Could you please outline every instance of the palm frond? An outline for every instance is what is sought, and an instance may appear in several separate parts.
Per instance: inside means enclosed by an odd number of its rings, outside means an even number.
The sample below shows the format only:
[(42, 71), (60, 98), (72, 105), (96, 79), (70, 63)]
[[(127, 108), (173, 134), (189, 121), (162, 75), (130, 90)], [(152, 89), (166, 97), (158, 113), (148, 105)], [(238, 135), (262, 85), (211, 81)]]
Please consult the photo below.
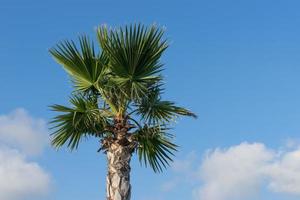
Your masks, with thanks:
[(188, 110), (182, 107), (176, 106), (174, 102), (161, 100), (160, 93), (160, 88), (154, 88), (153, 90), (149, 91), (148, 95), (144, 97), (141, 101), (136, 104), (137, 108), (137, 114), (138, 114), (146, 121), (151, 124), (156, 124), (164, 122), (169, 122), (175, 118), (179, 115), (190, 116), (195, 118), (197, 117), (195, 114)]
[[(70, 100), (72, 106), (52, 105), (51, 109), (59, 113), (51, 122), (53, 126), (52, 143), (56, 148), (66, 145), (71, 149), (76, 149), (82, 138), (90, 136), (99, 137), (104, 139), (113, 137), (119, 133), (111, 133), (119, 130), (118, 120), (128, 123), (125, 127), (129, 127), (126, 137), (138, 154), (139, 160), (147, 166), (149, 165), (155, 172), (161, 172), (172, 160), (172, 156), (177, 147), (172, 141), (172, 135), (168, 134), (166, 128), (172, 120), (181, 115), (195, 117), (197, 116), (187, 109), (177, 106), (174, 102), (162, 100), (161, 95), (163, 65), (160, 58), (169, 45), (164, 38), (164, 30), (154, 25), (149, 27), (138, 24), (123, 27), (113, 29), (102, 26), (97, 29), (97, 36), (100, 47), (100, 52), (95, 52), (94, 43), (85, 36), (80, 37), (78, 45), (72, 41), (63, 41), (49, 51), (55, 59), (69, 74), (75, 86), (74, 96)], [(116, 141), (118, 142), (119, 137), (115, 137)]]
[(56, 130), (52, 134), (52, 145), (58, 148), (62, 146), (66, 143), (70, 149), (76, 149), (79, 143), (83, 137), (90, 136), (101, 137), (105, 131), (105, 127), (110, 123), (111, 115), (110, 111), (106, 110), (102, 110), (98, 108), (96, 99), (92, 99), (79, 96), (73, 96), (70, 100), (72, 107), (68, 107), (60, 105), (55, 105), (51, 106), (52, 110), (59, 112), (64, 114), (57, 115), (51, 122), (52, 126), (52, 129)]
[(161, 80), (161, 75), (159, 74), (163, 66), (160, 62), (160, 58), (162, 54), (168, 46), (166, 40), (162, 39), (164, 31), (154, 25), (149, 28), (147, 28), (139, 24), (140, 25), (131, 25), (124, 28), (113, 29), (109, 29), (105, 26), (99, 27), (97, 33), (98, 39), (101, 47), (108, 56), (110, 61), (111, 71), (113, 75), (113, 79), (117, 84), (117, 85), (122, 87), (124, 93), (126, 93), (131, 98), (139, 98), (146, 94), (148, 88)]
[(169, 165), (172, 160), (171, 156), (174, 156), (173, 152), (177, 150), (177, 145), (171, 142), (171, 135), (166, 133), (166, 128), (157, 126), (150, 127), (146, 125), (144, 127), (136, 131), (134, 137), (138, 143), (137, 151), (140, 162), (145, 164), (145, 166), (149, 165), (155, 172), (160, 172)]
[(96, 90), (96, 84), (99, 84), (99, 80), (103, 81), (103, 77), (107, 71), (106, 67), (108, 60), (104, 54), (96, 55), (93, 43), (92, 43), (87, 36), (79, 37), (79, 43), (80, 49), (78, 49), (74, 41), (66, 41), (62, 42), (55, 47), (49, 50), (51, 54), (59, 64), (61, 64), (71, 77), (76, 89), (81, 91)]

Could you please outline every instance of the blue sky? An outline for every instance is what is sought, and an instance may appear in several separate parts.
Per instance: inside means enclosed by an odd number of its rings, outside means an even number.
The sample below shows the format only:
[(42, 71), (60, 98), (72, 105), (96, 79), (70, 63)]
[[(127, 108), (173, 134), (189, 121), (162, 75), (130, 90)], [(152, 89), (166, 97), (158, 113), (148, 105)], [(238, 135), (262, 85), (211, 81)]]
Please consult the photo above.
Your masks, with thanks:
[[(300, 67), (300, 14), (299, 10), (300, 2), (295, 0), (285, 1), (258, 0), (248, 1), (229, 0), (195, 1), (109, 1), (75, 0), (29, 1), (2, 0), (0, 8), (1, 35), (0, 40), (0, 113), (2, 118), (19, 114), (8, 114), (21, 107), (20, 114), (35, 120), (40, 117), (47, 122), (53, 115), (47, 107), (54, 103), (67, 104), (67, 99), (72, 89), (67, 74), (53, 61), (47, 50), (61, 40), (74, 39), (82, 33), (95, 37), (95, 27), (102, 24), (117, 26), (135, 22), (149, 24), (156, 23), (166, 27), (166, 35), (171, 45), (164, 56), (166, 83), (166, 97), (191, 109), (199, 115), (198, 119), (180, 119), (173, 132), (180, 147), (175, 165), (163, 174), (155, 174), (149, 169), (141, 168), (135, 158), (132, 163), (133, 200), (165, 200), (170, 199), (227, 200), (203, 194), (204, 188), (211, 183), (218, 184), (223, 189), (223, 183), (217, 183), (218, 177), (203, 178), (200, 174), (212, 172), (202, 168), (207, 164), (219, 172), (212, 160), (232, 156), (236, 150), (242, 158), (248, 157), (242, 152), (260, 152), (260, 156), (271, 150), (274, 154), (260, 159), (269, 164), (257, 164), (263, 168), (281, 165), (291, 153), (298, 155), (298, 144), (300, 129)], [(51, 192), (42, 199), (56, 200), (81, 199), (94, 200), (104, 198), (106, 166), (105, 158), (101, 153), (97, 153), (98, 141), (83, 141), (80, 150), (72, 153), (64, 149), (57, 152), (47, 145), (40, 155), (26, 155), (24, 162), (35, 162), (49, 175)], [(294, 190), (281, 188), (274, 168), (274, 174), (255, 174), (259, 177), (247, 186), (257, 188), (242, 194), (244, 199), (255, 196), (255, 199), (293, 200), (299, 198), (300, 190), (296, 185)], [(292, 167), (289, 172), (300, 168), (299, 155), (287, 165)], [(0, 144), (12, 144), (1, 138), (1, 116), (0, 118)], [(229, 166), (236, 162), (226, 160)], [(196, 181), (188, 180), (199, 175)], [(299, 183), (297, 178), (293, 183)]]

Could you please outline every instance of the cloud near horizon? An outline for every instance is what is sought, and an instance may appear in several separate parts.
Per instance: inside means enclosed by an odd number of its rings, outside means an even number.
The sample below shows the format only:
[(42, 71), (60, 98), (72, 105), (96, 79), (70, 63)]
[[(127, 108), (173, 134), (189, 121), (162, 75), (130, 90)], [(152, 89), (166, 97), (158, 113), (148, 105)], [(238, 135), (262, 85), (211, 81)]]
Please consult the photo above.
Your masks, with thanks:
[(0, 115), (0, 191), (0, 199), (7, 200), (21, 200), (29, 198), (41, 197), (47, 194), (50, 188), (51, 176), (36, 162), (28, 161), (27, 156), (35, 156), (41, 154), (43, 150), (47, 145), (48, 134), (46, 124), (44, 120), (31, 117), (25, 109), (19, 108), (6, 115), (4, 114)]
[(291, 149), (281, 150), (276, 150), (268, 148), (262, 143), (247, 143), (246, 142), (233, 146), (224, 149), (218, 148), (212, 150), (208, 150), (202, 160), (195, 158), (194, 154), (188, 156), (183, 160), (174, 162), (173, 171), (179, 176), (168, 182), (164, 183), (162, 187), (164, 191), (169, 191), (182, 184), (176, 180), (184, 180), (184, 175), (186, 180), (190, 180), (193, 176), (193, 195), (195, 200), (224, 200), (257, 199), (262, 189), (274, 193), (280, 193), (289, 196), (300, 196), (300, 146)]

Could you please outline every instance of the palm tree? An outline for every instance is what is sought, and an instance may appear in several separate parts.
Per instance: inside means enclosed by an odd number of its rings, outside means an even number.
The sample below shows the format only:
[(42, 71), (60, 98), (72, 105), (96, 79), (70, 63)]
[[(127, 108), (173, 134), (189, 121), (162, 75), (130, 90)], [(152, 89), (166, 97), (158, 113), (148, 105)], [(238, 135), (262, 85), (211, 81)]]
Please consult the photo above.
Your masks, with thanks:
[(159, 60), (168, 46), (167, 41), (163, 39), (163, 30), (155, 25), (148, 27), (138, 24), (131, 25), (114, 29), (101, 26), (97, 29), (97, 36), (100, 50), (97, 54), (93, 43), (87, 36), (79, 36), (79, 45), (72, 41), (63, 41), (50, 50), (51, 54), (70, 76), (74, 87), (70, 100), (71, 106), (54, 105), (50, 107), (59, 113), (52, 121), (54, 130), (52, 134), (52, 145), (57, 148), (66, 145), (72, 150), (77, 148), (82, 138), (93, 137), (100, 140), (100, 150), (106, 154), (108, 163), (107, 184), (107, 200), (129, 200), (131, 195), (130, 174), (130, 161), (133, 153), (137, 153), (141, 163), (152, 168), (156, 173), (161, 171), (172, 161), (171, 157), (178, 147), (172, 141), (172, 136), (168, 131), (174, 120), (181, 115), (196, 117), (193, 113), (186, 109), (175, 105), (172, 101), (161, 100), (163, 89), (163, 78), (161, 74), (164, 65)]

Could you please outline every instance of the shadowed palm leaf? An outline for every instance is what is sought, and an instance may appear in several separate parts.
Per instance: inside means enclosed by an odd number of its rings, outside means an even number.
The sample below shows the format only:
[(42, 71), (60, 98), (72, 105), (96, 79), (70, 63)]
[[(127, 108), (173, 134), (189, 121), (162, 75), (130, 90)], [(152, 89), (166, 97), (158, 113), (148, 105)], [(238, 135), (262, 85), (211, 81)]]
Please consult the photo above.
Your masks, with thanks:
[(168, 123), (169, 122), (174, 119), (179, 115), (191, 116), (196, 118), (196, 115), (190, 111), (184, 108), (175, 105), (175, 103), (170, 101), (165, 101), (161, 100), (161, 95), (160, 97), (161, 89), (159, 88), (155, 88), (147, 93), (149, 94), (143, 98), (142, 99), (136, 106), (138, 107), (137, 110), (137, 114), (141, 115), (142, 118), (150, 124)]
[(172, 160), (170, 156), (174, 153), (171, 151), (176, 151), (177, 145), (171, 143), (172, 135), (168, 134), (165, 132), (167, 129), (160, 126), (159, 125), (151, 127), (146, 125), (137, 131), (135, 137), (139, 144), (137, 151), (138, 152), (139, 160), (144, 162), (145, 165), (149, 164), (155, 172), (162, 171), (162, 167), (166, 167)]
[(66, 143), (72, 149), (77, 148), (80, 141), (82, 137), (91, 136), (101, 137), (105, 131), (105, 127), (111, 122), (112, 116), (109, 110), (100, 110), (97, 105), (95, 99), (89, 99), (78, 96), (73, 96), (70, 100), (72, 107), (67, 107), (59, 105), (55, 105), (51, 106), (52, 110), (63, 113), (63, 114), (57, 116), (50, 122), (56, 126), (52, 127), (56, 129), (53, 134), (53, 138), (52, 143), (55, 147), (59, 147)]

